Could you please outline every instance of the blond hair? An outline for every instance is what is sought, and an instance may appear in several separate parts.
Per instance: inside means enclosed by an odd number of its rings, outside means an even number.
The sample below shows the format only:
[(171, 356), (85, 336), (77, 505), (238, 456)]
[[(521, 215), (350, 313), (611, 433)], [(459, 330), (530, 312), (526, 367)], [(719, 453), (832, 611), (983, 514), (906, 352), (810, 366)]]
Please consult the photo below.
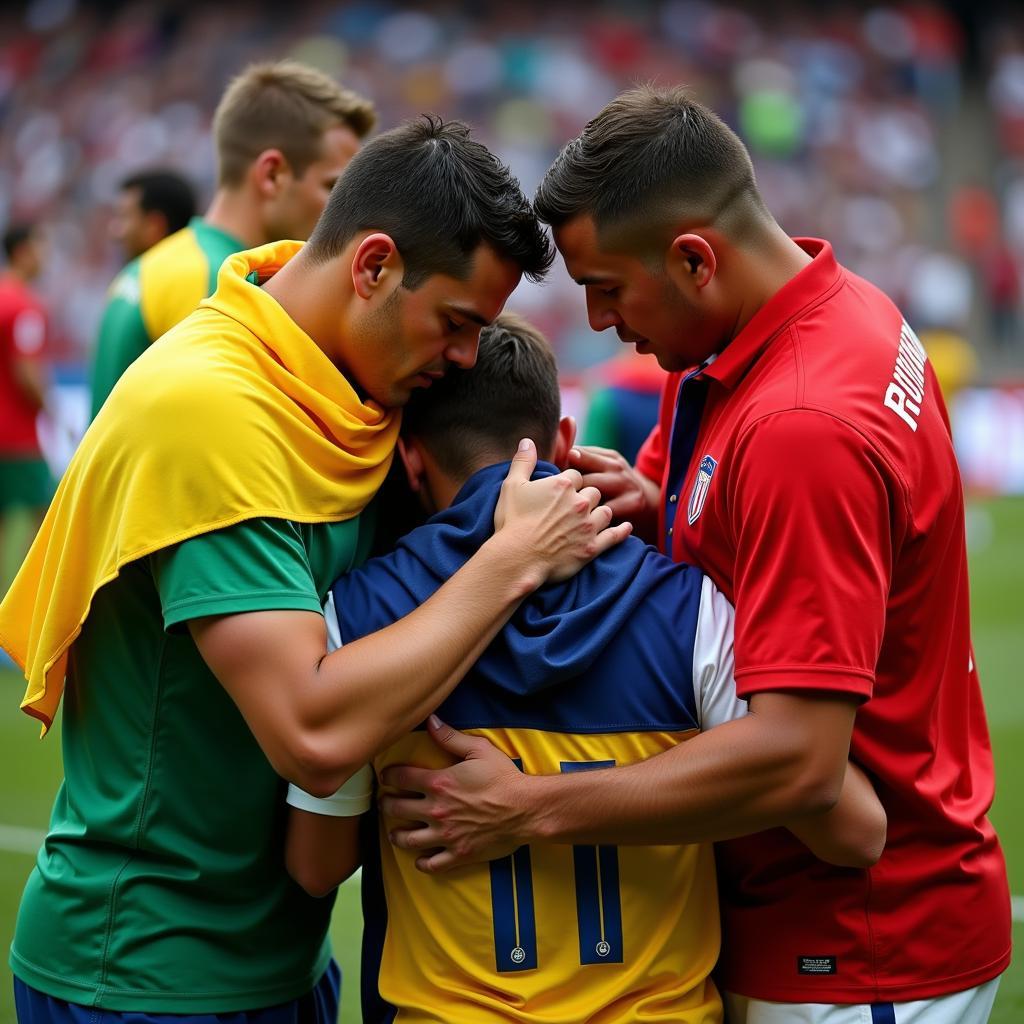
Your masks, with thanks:
[(320, 156), (323, 133), (337, 125), (347, 126), (360, 139), (370, 132), (376, 121), (376, 111), (371, 101), (353, 91), (342, 87), (322, 72), (296, 61), (251, 64), (230, 82), (215, 112), (213, 126), (218, 162), (218, 183), (230, 187), (240, 183), (253, 160), (266, 149), (276, 148), (282, 152), (295, 174), (300, 175)]

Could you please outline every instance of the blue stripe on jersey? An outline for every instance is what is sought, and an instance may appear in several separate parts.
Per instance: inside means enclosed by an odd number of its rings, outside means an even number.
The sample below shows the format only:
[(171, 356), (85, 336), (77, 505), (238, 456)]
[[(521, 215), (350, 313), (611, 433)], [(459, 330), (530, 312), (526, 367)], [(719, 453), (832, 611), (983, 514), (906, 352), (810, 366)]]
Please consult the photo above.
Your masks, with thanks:
[(511, 972), (536, 969), (538, 965), (537, 956), (536, 921), (532, 882), (532, 866), (529, 846), (521, 846), (510, 856), (489, 862), (496, 971)]
[[(637, 539), (631, 538), (593, 561), (568, 582), (543, 587), (526, 600), (438, 713), (458, 728), (523, 728), (576, 733), (628, 731), (685, 731), (699, 726), (692, 683), (693, 648), (703, 575), (691, 566), (677, 565)], [(372, 560), (340, 579), (332, 589), (343, 643), (392, 624), (430, 597), (490, 537), (499, 489), (508, 463), (482, 469), (467, 481), (452, 506), (403, 538), (392, 553)], [(535, 476), (552, 475), (556, 467), (541, 463)]]
[[(537, 965), (536, 917), (533, 893), (532, 868), (529, 846), (522, 846), (507, 857), (489, 862), (491, 886), (493, 931), (496, 970), (503, 973), (535, 969)], [(522, 771), (522, 759), (513, 758), (513, 762)]]
[(894, 1006), (892, 1003), (871, 1004), (871, 1024), (896, 1024), (896, 1020)]
[[(618, 854), (616, 846), (575, 845), (573, 849), (577, 912), (579, 928), (580, 964), (623, 963), (623, 941)], [(614, 760), (581, 762), (560, 762), (561, 773), (567, 773), (612, 767), (616, 764)]]

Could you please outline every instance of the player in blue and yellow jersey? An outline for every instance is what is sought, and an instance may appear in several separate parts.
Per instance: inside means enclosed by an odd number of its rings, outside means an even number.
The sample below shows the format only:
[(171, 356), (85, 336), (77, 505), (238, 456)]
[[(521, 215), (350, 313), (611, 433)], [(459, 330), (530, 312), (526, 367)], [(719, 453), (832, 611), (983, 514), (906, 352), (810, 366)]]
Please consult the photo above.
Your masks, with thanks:
[[(711, 846), (525, 846), (504, 858), (440, 879), (419, 872), (413, 857), (388, 843), (385, 821), (369, 831), (364, 868), (364, 1020), (374, 1023), (442, 1021), (448, 1024), (665, 1021), (708, 1024), (721, 1021), (721, 1004), (710, 974), (719, 953), (718, 906)], [(638, 540), (626, 540), (566, 583), (547, 586), (528, 599), (437, 713), (453, 725), (486, 736), (530, 774), (566, 773), (643, 760), (744, 712), (732, 675), (732, 607), (698, 569), (672, 562)], [(429, 597), (490, 535), (499, 489), (517, 438), (529, 432), (555, 464), (566, 460), (575, 433), (571, 420), (560, 419), (555, 360), (544, 340), (524, 322), (505, 316), (482, 335), (476, 368), (452, 375), (409, 405), (400, 448), (411, 484), (435, 516), (400, 540), (395, 550), (342, 577), (333, 588), (325, 613), (335, 644), (349, 644), (396, 621)], [(369, 771), (319, 802), (294, 788), (287, 856), (292, 875), (312, 894), (324, 894), (355, 867), (356, 816), (369, 806)], [(820, 855), (850, 864), (877, 858), (884, 836), (884, 815), (867, 782), (851, 773), (840, 809), (829, 818), (799, 826), (799, 833)], [(372, 762), (377, 776), (396, 763), (440, 767), (444, 756), (422, 728), (389, 745)], [(536, 474), (549, 477), (557, 468), (541, 463)]]
[(338, 85), (321, 72), (292, 61), (252, 65), (231, 82), (214, 115), (214, 129), (218, 166), (218, 189), (207, 212), (131, 261), (112, 282), (90, 369), (93, 418), (126, 368), (153, 342), (195, 309), (199, 302), (214, 291), (221, 264), (231, 253), (281, 239), (306, 239), (324, 207), (333, 184), (377, 120), (371, 101)]

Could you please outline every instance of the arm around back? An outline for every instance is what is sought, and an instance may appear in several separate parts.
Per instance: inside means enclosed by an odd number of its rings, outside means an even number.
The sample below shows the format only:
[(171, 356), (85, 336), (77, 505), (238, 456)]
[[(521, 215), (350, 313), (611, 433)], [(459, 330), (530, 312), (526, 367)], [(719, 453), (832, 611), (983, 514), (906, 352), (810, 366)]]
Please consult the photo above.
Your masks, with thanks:
[(574, 471), (531, 482), (537, 454), (531, 443), (517, 454), (505, 482), (496, 518), (502, 525), (470, 561), (412, 614), (388, 627), (328, 654), (325, 623), (321, 615), (303, 611), (262, 611), (193, 619), (188, 623), (202, 657), (235, 702), (276, 771), (311, 794), (329, 795), (382, 747), (418, 724), (451, 691), (526, 595), (549, 578), (565, 578), (591, 558), (628, 535), (629, 527), (606, 528), (611, 515), (593, 489), (577, 490), (581, 479)]
[(407, 823), (391, 829), (395, 845), (421, 854), (418, 864), (423, 870), (436, 871), (502, 856), (525, 843), (539, 840), (560, 843), (656, 844), (687, 843), (731, 838), (783, 824), (798, 817), (830, 811), (840, 798), (857, 702), (842, 696), (766, 693), (751, 698), (751, 714), (715, 728), (650, 759), (633, 765), (564, 775), (528, 776), (481, 738), (466, 737), (443, 726), (431, 726), (432, 734), (449, 752), (464, 759), (450, 768), (434, 771), (406, 766), (387, 769), (382, 780), (388, 787), (424, 796), (388, 796), (382, 799), (383, 813)]
[(840, 798), (831, 810), (786, 823), (789, 830), (820, 859), (838, 866), (857, 868), (868, 868), (878, 862), (884, 849), (887, 832), (887, 817), (884, 809), (867, 777), (861, 769), (851, 762), (847, 766)]

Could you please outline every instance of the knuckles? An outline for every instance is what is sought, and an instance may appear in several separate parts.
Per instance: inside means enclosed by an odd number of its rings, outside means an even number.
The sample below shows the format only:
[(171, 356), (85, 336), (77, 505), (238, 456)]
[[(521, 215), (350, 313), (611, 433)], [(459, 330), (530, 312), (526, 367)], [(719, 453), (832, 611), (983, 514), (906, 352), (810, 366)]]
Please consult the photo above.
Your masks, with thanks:
[(431, 796), (443, 796), (449, 791), (450, 787), (447, 776), (439, 772), (429, 776), (424, 787), (426, 793)]

